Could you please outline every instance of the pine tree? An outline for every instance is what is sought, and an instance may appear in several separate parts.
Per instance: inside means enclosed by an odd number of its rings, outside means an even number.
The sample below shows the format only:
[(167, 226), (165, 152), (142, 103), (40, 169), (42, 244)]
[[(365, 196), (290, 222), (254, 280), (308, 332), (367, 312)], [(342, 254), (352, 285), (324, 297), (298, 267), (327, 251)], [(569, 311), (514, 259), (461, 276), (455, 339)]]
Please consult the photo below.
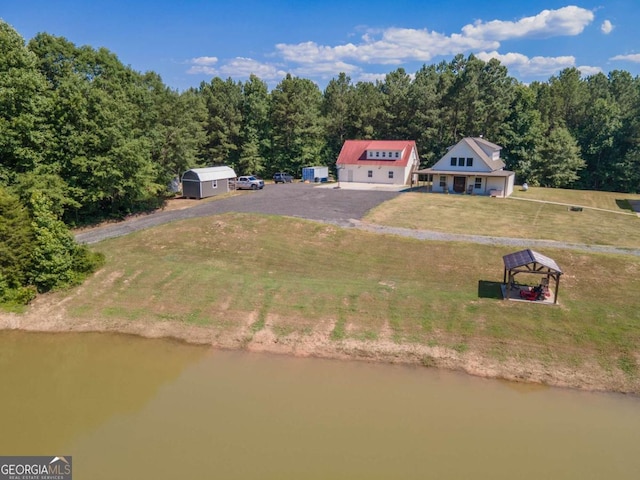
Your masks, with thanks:
[(285, 171), (300, 175), (302, 167), (320, 163), (324, 146), (324, 131), (320, 114), (322, 96), (317, 86), (309, 80), (293, 77), (288, 74), (272, 92), (270, 117), (272, 130), (274, 167), (278, 170)]

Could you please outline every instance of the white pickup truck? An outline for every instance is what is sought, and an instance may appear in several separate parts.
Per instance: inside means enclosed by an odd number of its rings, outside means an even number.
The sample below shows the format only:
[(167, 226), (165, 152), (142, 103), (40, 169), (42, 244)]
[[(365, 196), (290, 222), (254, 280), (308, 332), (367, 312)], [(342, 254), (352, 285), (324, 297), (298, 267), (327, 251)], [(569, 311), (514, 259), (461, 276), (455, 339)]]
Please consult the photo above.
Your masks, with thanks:
[(255, 190), (264, 188), (264, 181), (253, 176), (241, 176), (236, 179), (235, 185), (235, 189), (250, 189)]

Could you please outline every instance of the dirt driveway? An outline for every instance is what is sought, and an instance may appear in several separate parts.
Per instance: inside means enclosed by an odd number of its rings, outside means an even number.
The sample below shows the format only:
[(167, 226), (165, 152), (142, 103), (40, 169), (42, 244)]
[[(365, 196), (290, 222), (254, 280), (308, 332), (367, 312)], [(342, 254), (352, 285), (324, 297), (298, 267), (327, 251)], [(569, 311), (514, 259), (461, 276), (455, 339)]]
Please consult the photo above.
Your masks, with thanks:
[[(282, 215), (334, 223), (341, 226), (351, 226), (351, 220), (359, 220), (372, 208), (400, 194), (394, 191), (356, 190), (321, 187), (312, 184), (298, 183), (289, 184), (267, 184), (261, 191), (242, 191), (232, 196), (218, 199), (214, 198), (197, 201), (181, 199), (173, 200), (170, 208), (149, 214), (138, 216), (122, 221), (75, 232), (76, 240), (81, 243), (91, 244), (110, 238), (125, 235), (132, 232), (177, 220), (207, 216), (230, 212), (257, 213)], [(189, 208), (181, 208), (180, 202), (184, 202)]]

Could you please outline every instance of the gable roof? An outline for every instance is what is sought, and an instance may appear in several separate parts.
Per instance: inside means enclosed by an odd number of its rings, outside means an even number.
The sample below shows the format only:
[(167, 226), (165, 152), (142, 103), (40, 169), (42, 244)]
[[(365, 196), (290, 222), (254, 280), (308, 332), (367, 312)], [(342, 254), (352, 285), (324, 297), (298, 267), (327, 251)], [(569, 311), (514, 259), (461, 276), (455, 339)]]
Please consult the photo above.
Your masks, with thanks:
[(482, 137), (465, 137), (468, 139), (472, 140), (476, 143), (485, 147), (491, 150), (493, 150), (498, 151), (502, 149), (502, 147), (498, 145), (488, 141)]
[[(484, 175), (491, 173), (501, 176), (508, 171), (504, 170), (505, 164), (499, 157), (494, 160), (492, 156), (503, 148), (498, 145), (494, 144), (480, 137), (465, 137), (456, 144), (448, 148), (446, 153), (430, 168), (425, 170), (423, 173), (438, 173), (447, 174), (451, 173), (455, 174), (463, 172), (460, 170), (452, 170), (448, 159), (461, 155), (466, 156), (470, 151), (487, 167), (483, 168), (478, 163), (474, 164), (473, 168), (465, 168), (464, 172), (470, 173), (475, 172), (480, 172)], [(463, 149), (463, 152), (458, 151)]]
[[(346, 140), (341, 150), (336, 163), (339, 165), (358, 165), (383, 166), (406, 167), (409, 163), (412, 151), (416, 150), (416, 145), (415, 141), (398, 140)], [(378, 159), (366, 159), (366, 152), (369, 150), (377, 150), (402, 151), (402, 155), (400, 158)]]
[(562, 271), (554, 260), (533, 250), (528, 249), (506, 255), (503, 258), (505, 268), (512, 269), (531, 264), (537, 264), (559, 273), (562, 273)]
[(208, 181), (235, 178), (236, 176), (235, 171), (231, 168), (227, 166), (220, 166), (216, 167), (198, 168), (191, 169), (185, 172), (182, 177), (182, 180)]
[[(465, 142), (489, 167), (493, 171), (502, 169), (505, 167), (505, 163), (499, 158), (493, 161), (492, 156), (494, 152), (498, 152), (503, 148), (480, 137), (464, 137), (459, 143)], [(487, 152), (491, 154), (490, 156)]]

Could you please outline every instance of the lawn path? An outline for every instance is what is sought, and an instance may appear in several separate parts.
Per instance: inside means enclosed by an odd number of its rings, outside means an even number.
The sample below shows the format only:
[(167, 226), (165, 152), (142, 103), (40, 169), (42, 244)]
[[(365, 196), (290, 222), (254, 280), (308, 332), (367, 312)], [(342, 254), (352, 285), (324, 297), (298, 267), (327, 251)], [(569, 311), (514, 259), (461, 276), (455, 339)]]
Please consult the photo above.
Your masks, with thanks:
[(355, 228), (375, 233), (396, 235), (424, 240), (441, 241), (453, 241), (466, 242), (489, 245), (499, 245), (512, 246), (523, 249), (532, 247), (565, 249), (597, 253), (618, 254), (640, 256), (640, 249), (624, 248), (611, 246), (579, 244), (537, 239), (502, 237), (447, 233), (425, 230), (420, 230), (396, 227), (392, 227), (368, 223), (353, 219), (350, 224)]
[[(537, 199), (526, 198), (511, 196), (506, 199), (513, 200), (520, 200), (525, 201), (542, 203), (565, 206), (570, 207), (578, 207), (610, 213), (625, 215), (640, 215), (640, 208), (636, 209), (634, 206), (634, 203), (630, 202), (634, 212), (629, 212), (606, 209), (595, 207), (586, 206), (575, 204), (550, 201)], [(640, 202), (638, 202), (638, 207), (640, 207)]]

